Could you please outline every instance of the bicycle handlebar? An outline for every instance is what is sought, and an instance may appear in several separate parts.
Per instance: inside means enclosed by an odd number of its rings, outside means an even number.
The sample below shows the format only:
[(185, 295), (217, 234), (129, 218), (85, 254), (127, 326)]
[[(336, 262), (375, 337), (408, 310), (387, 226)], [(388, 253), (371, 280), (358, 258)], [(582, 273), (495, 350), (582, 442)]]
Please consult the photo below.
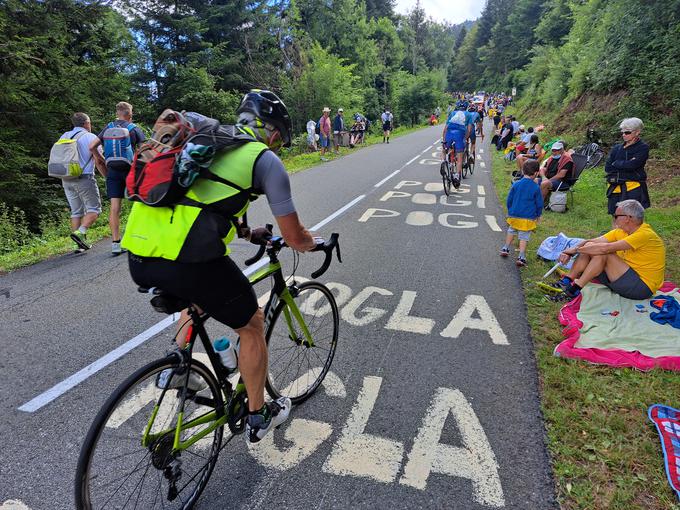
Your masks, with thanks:
[[(332, 233), (329, 239), (323, 242), (319, 242), (311, 251), (322, 251), (326, 254), (323, 262), (319, 269), (311, 273), (312, 278), (316, 279), (326, 272), (332, 261), (333, 250), (335, 249), (338, 260), (342, 264), (339, 242), (339, 233)], [(255, 263), (263, 256), (266, 251), (271, 250), (273, 254), (277, 253), (283, 248), (288, 246), (281, 236), (263, 236), (262, 243), (253, 243), (259, 245), (258, 252), (252, 257), (245, 261), (245, 265), (249, 266)], [(267, 223), (266, 227), (268, 231), (273, 231), (273, 225)]]

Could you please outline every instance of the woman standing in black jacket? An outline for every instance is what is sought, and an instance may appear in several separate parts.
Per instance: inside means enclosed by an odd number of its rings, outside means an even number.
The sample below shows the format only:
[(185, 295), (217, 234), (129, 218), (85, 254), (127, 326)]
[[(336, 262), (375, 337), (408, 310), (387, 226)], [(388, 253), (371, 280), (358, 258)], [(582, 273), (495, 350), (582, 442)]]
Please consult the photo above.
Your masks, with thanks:
[(633, 199), (639, 201), (645, 209), (651, 206), (646, 181), (648, 177), (644, 168), (649, 155), (649, 146), (639, 138), (643, 127), (643, 122), (638, 118), (627, 118), (622, 121), (620, 125), (623, 143), (615, 145), (611, 151), (605, 166), (606, 178), (609, 185), (607, 190), (608, 204), (608, 213), (614, 215), (617, 203), (624, 200)]

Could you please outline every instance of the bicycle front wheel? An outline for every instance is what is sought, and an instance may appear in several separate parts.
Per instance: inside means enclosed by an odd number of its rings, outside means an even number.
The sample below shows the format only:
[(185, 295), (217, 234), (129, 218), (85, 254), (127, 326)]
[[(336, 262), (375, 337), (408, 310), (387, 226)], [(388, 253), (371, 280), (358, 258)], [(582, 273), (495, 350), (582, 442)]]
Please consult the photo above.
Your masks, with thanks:
[(305, 334), (302, 326), (288, 306), (282, 299), (277, 305), (266, 333), (266, 339), (269, 350), (269, 371), (266, 383), (267, 392), (274, 399), (284, 396), (290, 397), (293, 404), (299, 404), (307, 399), (316, 391), (328, 372), (336, 350), (339, 324), (339, 315), (336, 301), (330, 290), (319, 282), (311, 281), (300, 284), (292, 293), (311, 338), (311, 343)]
[[(183, 446), (176, 452), (173, 445), (183, 389), (169, 389), (165, 391), (157, 387), (156, 381), (159, 374), (166, 369), (179, 369), (179, 360), (175, 357), (168, 357), (152, 362), (135, 372), (114, 391), (97, 415), (84, 441), (77, 466), (75, 492), (77, 509), (122, 509), (126, 508), (163, 509), (191, 509), (207, 484), (218, 456), (223, 434), (223, 426), (208, 431), (213, 421), (207, 419), (211, 414), (214, 420), (224, 415), (223, 399), (216, 379), (205, 365), (193, 359), (191, 365), (190, 386), (198, 391), (187, 393), (182, 416), (184, 427), (178, 437)], [(198, 417), (205, 417), (207, 422), (190, 426)], [(182, 377), (174, 374), (171, 379)], [(188, 445), (192, 439), (197, 442)]]

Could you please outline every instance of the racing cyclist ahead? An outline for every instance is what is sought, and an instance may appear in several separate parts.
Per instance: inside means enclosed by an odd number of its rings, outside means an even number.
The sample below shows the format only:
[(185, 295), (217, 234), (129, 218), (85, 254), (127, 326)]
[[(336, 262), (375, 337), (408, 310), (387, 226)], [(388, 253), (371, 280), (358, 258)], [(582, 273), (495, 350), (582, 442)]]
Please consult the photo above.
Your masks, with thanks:
[[(266, 405), (264, 398), (264, 389), (268, 366), (268, 353), (264, 335), (264, 317), (250, 282), (229, 256), (228, 245), (240, 229), (251, 242), (261, 241), (268, 232), (265, 228), (242, 229), (237, 219), (245, 214), (250, 201), (264, 194), (287, 245), (301, 253), (316, 248), (317, 241), (300, 222), (292, 199), (289, 177), (281, 161), (276, 154), (280, 148), (291, 144), (291, 120), (285, 104), (271, 91), (254, 89), (244, 96), (237, 110), (238, 124), (257, 139), (217, 155), (209, 168), (212, 172), (242, 188), (208, 179), (199, 179), (189, 188), (185, 200), (173, 207), (151, 207), (139, 202), (134, 202), (122, 243), (129, 252), (129, 267), (132, 278), (138, 285), (149, 288), (156, 287), (172, 295), (192, 302), (218, 321), (234, 329), (240, 337), (239, 369), (247, 390), (249, 411), (246, 423), (246, 434), (251, 443), (258, 442), (270, 431), (286, 420), (291, 408), (290, 398), (282, 397)], [(156, 384), (162, 388), (184, 385), (186, 378), (160, 373)], [(195, 392), (202, 388), (190, 374), (188, 384)], [(178, 333), (177, 340), (180, 348), (184, 347), (184, 336)], [(180, 324), (188, 321), (188, 314), (184, 310)]]
[(482, 121), (480, 115), (477, 110), (477, 108), (472, 102), (465, 113), (466, 119), (466, 143), (469, 138), (471, 146), (470, 155), (474, 161), (475, 157), (476, 143), (476, 137), (478, 129), (481, 133), (481, 125)]
[(443, 147), (442, 152), (442, 161), (446, 159), (446, 154), (449, 149), (453, 151), (456, 159), (456, 173), (453, 178), (453, 184), (456, 189), (460, 187), (463, 153), (465, 145), (466, 135), (466, 117), (464, 109), (464, 102), (460, 101), (456, 105), (456, 110), (452, 111), (448, 116), (442, 132)]

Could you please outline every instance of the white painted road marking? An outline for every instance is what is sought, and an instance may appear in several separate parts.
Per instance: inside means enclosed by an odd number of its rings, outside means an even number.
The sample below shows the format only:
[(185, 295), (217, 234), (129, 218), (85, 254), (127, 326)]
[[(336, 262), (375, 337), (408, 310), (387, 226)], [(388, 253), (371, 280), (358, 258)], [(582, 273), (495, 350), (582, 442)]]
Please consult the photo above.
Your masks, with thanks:
[(323, 472), (334, 474), (365, 477), (386, 483), (394, 481), (400, 468), (404, 448), (402, 443), (377, 436), (363, 433), (367, 424), (376, 401), (382, 380), (378, 377), (365, 377), (363, 387), (346, 423), (339, 439), (322, 467)]
[(478, 197), (477, 200), (477, 207), (480, 208), (485, 208), (485, 197)]
[[(439, 335), (446, 337), (457, 338), (465, 328), (487, 331), (491, 338), (493, 343), (497, 345), (509, 345), (507, 338), (491, 309), (484, 297), (479, 295), (467, 295), (463, 304), (458, 310), (449, 324)], [(479, 318), (472, 317), (476, 313)]]
[(485, 189), (483, 185), (477, 185), (477, 191), (478, 195), (483, 196), (485, 195)]
[(489, 227), (494, 231), (501, 232), (502, 230), (498, 224), (496, 219), (495, 216), (491, 215), (485, 215), (485, 219)]
[[(503, 507), (505, 502), (498, 472), (499, 467), (486, 435), (472, 407), (460, 391), (443, 388), (438, 388), (428, 410), (416, 437), (399, 483), (424, 490), (430, 473), (438, 473), (455, 477), (462, 477), (472, 481), (474, 499), (479, 504), (496, 507)], [(448, 414), (453, 415), (461, 436), (462, 446), (456, 447), (439, 442)]]
[(481, 168), (486, 168), (485, 162), (484, 161), (480, 161), (479, 164)]
[(18, 500), (7, 500), (0, 506), (0, 510), (29, 510), (31, 509), (22, 502)]

